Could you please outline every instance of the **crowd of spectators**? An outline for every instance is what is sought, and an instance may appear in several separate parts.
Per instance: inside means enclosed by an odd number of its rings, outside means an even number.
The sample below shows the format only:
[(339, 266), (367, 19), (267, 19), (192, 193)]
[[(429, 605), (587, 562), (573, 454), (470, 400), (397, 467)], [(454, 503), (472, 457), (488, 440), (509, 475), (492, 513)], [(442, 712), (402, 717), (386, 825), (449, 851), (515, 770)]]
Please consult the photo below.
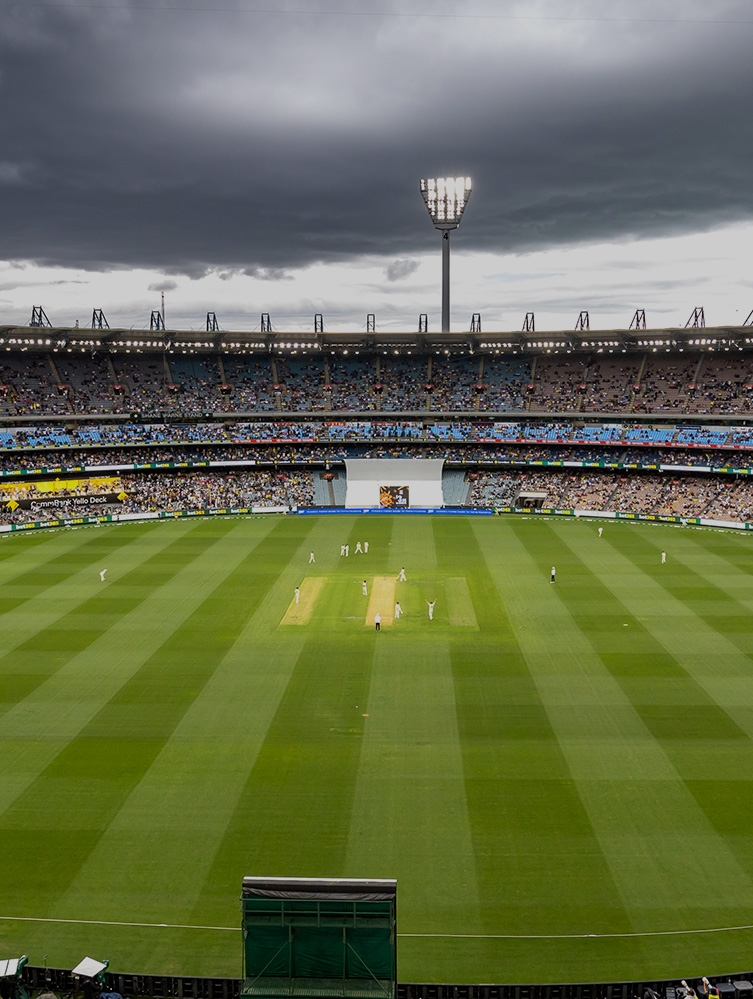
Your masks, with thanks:
[(666, 456), (682, 448), (689, 461), (692, 453), (710, 459), (700, 463), (725, 464), (745, 449), (753, 450), (753, 427), (681, 426), (648, 426), (632, 424), (598, 424), (519, 422), (474, 423), (458, 421), (439, 423), (362, 421), (312, 422), (162, 422), (75, 425), (71, 427), (42, 425), (0, 429), (0, 453), (23, 450), (65, 449), (166, 444), (172, 447), (188, 444), (241, 444), (289, 442), (306, 446), (337, 443), (386, 443), (400, 446), (411, 443), (440, 443), (447, 446), (492, 445), (518, 447), (526, 445), (553, 448), (571, 448), (571, 454), (588, 452), (600, 447), (604, 454), (632, 453), (640, 461), (647, 462), (647, 455)]
[(538, 505), (546, 508), (671, 516), (744, 522), (753, 518), (753, 479), (748, 477), (687, 475), (681, 477), (656, 474), (641, 474), (626, 476), (608, 472), (539, 471), (535, 472), (503, 471), (482, 471), (473, 478), (469, 504), (476, 507), (537, 505), (530, 499), (524, 498), (526, 493), (545, 493)]
[(265, 506), (294, 508), (300, 506), (311, 506), (313, 502), (313, 476), (307, 472), (276, 472), (243, 470), (218, 474), (192, 471), (178, 475), (129, 473), (121, 476), (122, 487), (127, 496), (123, 505), (129, 512), (181, 510), (190, 509)]
[[(479, 467), (466, 473), (470, 489), (468, 505), (485, 507), (529, 505), (534, 502), (543, 507), (732, 520), (746, 520), (753, 517), (753, 477), (733, 475), (648, 473), (624, 475), (623, 470), (606, 468), (600, 472), (571, 468), (551, 468), (492, 470)], [(23, 483), (2, 488), (2, 523), (17, 523), (82, 514), (82, 504), (75, 499), (103, 493), (110, 497), (93, 511), (118, 513), (257, 506), (310, 506), (314, 504), (313, 472), (280, 465), (274, 469), (225, 468), (127, 472), (111, 470), (109, 480), (104, 466), (99, 466), (100, 480), (80, 478), (73, 488), (57, 488), (51, 492), (46, 484)], [(17, 510), (11, 500), (23, 501)], [(113, 493), (122, 496), (115, 502)], [(535, 500), (526, 494), (538, 494)]]
[[(242, 470), (187, 470), (183, 472), (129, 472), (100, 482), (81, 480), (72, 488), (63, 488), (50, 492), (31, 484), (1, 492), (0, 523), (15, 524), (95, 513), (119, 514), (255, 507), (310, 507), (315, 504), (314, 473), (302, 470)], [(625, 476), (613, 471), (541, 470), (470, 471), (468, 503), (471, 507), (538, 506), (554, 509), (671, 516), (736, 521), (753, 520), (753, 478), (698, 475), (671, 476), (650, 473)]]
[(545, 411), (564, 412), (578, 410), (586, 374), (586, 366), (585, 361), (564, 356), (558, 356), (553, 358), (537, 357), (535, 371), (531, 377), (532, 387), (528, 395), (528, 409), (535, 411)]
[(430, 409), (444, 411), (474, 411), (480, 408), (478, 402), (480, 380), (478, 359), (465, 356), (463, 357), (438, 357), (432, 359), (431, 374), (428, 383), (431, 387), (431, 396), (426, 406)]
[(483, 390), (478, 396), (478, 410), (492, 412), (506, 412), (526, 409), (528, 386), (531, 381), (531, 362), (521, 358), (505, 358), (495, 355), (484, 357), (480, 377)]
[(691, 356), (681, 358), (653, 357), (647, 362), (633, 405), (633, 410), (641, 412), (686, 412), (690, 393), (694, 391), (690, 386), (694, 384), (694, 378), (700, 362), (698, 356)]
[(410, 353), (382, 350), (341, 352), (329, 354), (197, 352), (175, 349), (153, 353), (136, 350), (98, 351), (71, 347), (53, 352), (6, 350), (0, 358), (0, 414), (19, 415), (82, 413), (123, 414), (269, 412), (482, 412), (753, 413), (753, 362), (747, 354), (731, 357), (693, 353), (599, 355), (542, 354), (532, 357), (479, 354)]
[(6, 352), (0, 355), (0, 413), (7, 415), (63, 414), (73, 412), (73, 408), (69, 403), (68, 389), (61, 383), (50, 354)]
[[(105, 514), (139, 513), (238, 507), (284, 507), (290, 509), (313, 504), (314, 489), (312, 473), (299, 471), (272, 472), (244, 470), (218, 473), (188, 471), (181, 474), (155, 473), (127, 473), (106, 484), (81, 480), (73, 489), (61, 488), (51, 492), (29, 485), (2, 492), (0, 504), (0, 523), (21, 523), (77, 516), (88, 513)], [(91, 498), (101, 497), (102, 503), (86, 508), (75, 501), (83, 497)], [(19, 500), (26, 501), (22, 506), (15, 506)]]
[(313, 359), (304, 359), (292, 358), (278, 358), (275, 363), (279, 386), (281, 410), (294, 412), (319, 411), (333, 408), (327, 404), (325, 361), (320, 357)]
[(618, 361), (607, 359), (592, 362), (587, 368), (584, 381), (585, 387), (582, 393), (582, 403), (579, 407), (582, 411), (611, 413), (629, 411), (635, 395), (640, 368), (640, 359), (635, 357)]
[(457, 464), (500, 464), (583, 463), (602, 466), (650, 468), (659, 466), (745, 469), (753, 468), (753, 451), (692, 451), (679, 448), (643, 451), (613, 447), (561, 447), (501, 445), (412, 443), (381, 440), (372, 443), (348, 442), (305, 445), (279, 443), (151, 445), (91, 448), (56, 448), (0, 452), (0, 473), (53, 468), (75, 469), (172, 463), (179, 464), (247, 462), (285, 464), (318, 464), (341, 463), (349, 458), (431, 458)]
[(706, 358), (699, 374), (697, 387), (688, 393), (687, 411), (693, 413), (710, 413), (714, 412), (731, 413), (751, 412), (753, 408), (753, 365), (748, 358), (742, 363), (721, 357)]

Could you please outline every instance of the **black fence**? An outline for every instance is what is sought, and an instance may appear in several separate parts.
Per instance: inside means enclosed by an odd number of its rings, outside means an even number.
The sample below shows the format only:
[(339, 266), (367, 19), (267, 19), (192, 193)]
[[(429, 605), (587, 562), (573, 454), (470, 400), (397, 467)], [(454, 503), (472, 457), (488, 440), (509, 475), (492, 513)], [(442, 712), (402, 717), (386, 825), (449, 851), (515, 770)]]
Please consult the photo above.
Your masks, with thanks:
[[(675, 989), (681, 984), (679, 979), (633, 982), (531, 985), (498, 985), (484, 984), (470, 985), (397, 983), (397, 999), (642, 999), (646, 989), (651, 989), (666, 999), (675, 999)], [(242, 979), (230, 978), (209, 978), (124, 974), (106, 972), (104, 991), (117, 992), (126, 997), (150, 997), (154, 999), (238, 999)], [(23, 982), (27, 989), (67, 994), (80, 990), (81, 980), (68, 970), (27, 966), (23, 973)], [(753, 999), (753, 971), (722, 976), (709, 979), (720, 991), (720, 999)], [(688, 984), (697, 986), (701, 984), (693, 979)]]

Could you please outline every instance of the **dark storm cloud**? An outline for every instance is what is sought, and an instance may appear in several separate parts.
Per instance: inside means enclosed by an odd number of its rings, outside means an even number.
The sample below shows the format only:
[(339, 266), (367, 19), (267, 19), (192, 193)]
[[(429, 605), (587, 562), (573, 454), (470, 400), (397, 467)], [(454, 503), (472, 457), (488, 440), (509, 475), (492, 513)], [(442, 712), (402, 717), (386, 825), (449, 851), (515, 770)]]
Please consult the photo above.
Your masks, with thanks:
[[(241, 272), (274, 281), (317, 261), (349, 260), (362, 255), (388, 257), (387, 280), (400, 277), (398, 263), (437, 244), (418, 191), (418, 179), (429, 174), (471, 174), (475, 186), (463, 225), (454, 239), (475, 250), (524, 252), (579, 241), (635, 238), (698, 231), (753, 216), (753, 130), (747, 125), (753, 70), (748, 54), (753, 28), (745, 3), (615, 2), (608, 11), (634, 20), (602, 20), (605, 3), (513, 4), (504, 9), (522, 18), (372, 16), (368, 11), (416, 12), (413, 6), (350, 2), (346, 14), (259, 14), (223, 9), (186, 12), (135, 9), (123, 0), (120, 7), (3, 7), (0, 28), (0, 117), (3, 139), (0, 167), (1, 257), (100, 270), (125, 267), (157, 268), (170, 275)], [(433, 6), (433, 14), (483, 13), (500, 7)], [(739, 23), (679, 24), (678, 17), (694, 18)]]
[(417, 261), (409, 259), (397, 259), (390, 263), (385, 269), (385, 275), (388, 281), (392, 282), (401, 280), (409, 276), (415, 272), (419, 265)]
[(242, 270), (245, 275), (261, 280), (272, 281), (280, 281), (291, 280), (292, 276), (283, 268), (273, 268), (247, 267)]

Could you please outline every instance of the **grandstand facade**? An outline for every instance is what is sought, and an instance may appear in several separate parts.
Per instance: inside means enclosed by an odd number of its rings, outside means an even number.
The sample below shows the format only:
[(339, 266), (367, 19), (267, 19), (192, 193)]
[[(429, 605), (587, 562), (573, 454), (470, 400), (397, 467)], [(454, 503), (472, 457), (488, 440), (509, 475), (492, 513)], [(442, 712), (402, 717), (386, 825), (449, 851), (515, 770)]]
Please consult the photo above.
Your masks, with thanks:
[(525, 496), (537, 492), (539, 508), (599, 513), (709, 519), (737, 524), (753, 520), (753, 426), (753, 327), (502, 334), (299, 334), (154, 331), (0, 326), (0, 469), (3, 490), (2, 523), (16, 525), (84, 513), (115, 516), (183, 510), (342, 506), (344, 499), (344, 461), (352, 457), (444, 458), (445, 505), (456, 507), (526, 508)]
[(91, 414), (103, 419), (131, 414), (181, 416), (212, 414), (442, 413), (617, 414), (639, 417), (672, 414), (691, 420), (753, 414), (753, 327), (730, 327), (534, 334), (324, 334), (304, 335), (176, 332), (144, 333), (122, 330), (90, 330), (0, 326), (0, 415), (5, 418), (56, 415), (75, 418)]

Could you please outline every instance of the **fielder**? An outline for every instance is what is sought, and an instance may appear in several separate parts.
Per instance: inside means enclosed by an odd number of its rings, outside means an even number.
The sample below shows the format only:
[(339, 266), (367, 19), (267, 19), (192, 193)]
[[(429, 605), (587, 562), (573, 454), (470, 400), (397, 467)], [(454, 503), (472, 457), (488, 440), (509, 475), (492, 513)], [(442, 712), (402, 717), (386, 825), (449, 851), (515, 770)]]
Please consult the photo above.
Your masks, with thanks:
[(428, 607), (428, 611), (429, 621), (433, 620), (434, 609), (436, 600), (430, 601), (426, 601)]
[(368, 541), (364, 541), (363, 546), (363, 550), (365, 554), (368, 553), (369, 549), (369, 543)]
[(603, 527), (600, 526), (598, 529), (598, 537), (601, 538), (603, 533)]
[(550, 579), (550, 583), (555, 583), (556, 571), (556, 570), (555, 566), (552, 566), (551, 571)]
[(402, 567), (399, 574), (397, 578), (397, 581), (405, 582), (406, 580), (405, 571), (404, 567)]
[(315, 556), (313, 551), (310, 552), (309, 564), (314, 563), (315, 563)]
[(105, 575), (108, 569), (104, 569), (99, 572), (100, 579), (103, 583), (105, 580)]
[(395, 605), (395, 609), (394, 616), (395, 620), (399, 620), (402, 614), (402, 611), (400, 603), (396, 601)]
[(296, 605), (300, 603), (299, 602), (300, 591), (299, 587), (295, 587), (295, 601)]
[(666, 552), (662, 550), (661, 555), (661, 564), (665, 564), (666, 562)]
[(354, 554), (358, 554), (359, 553), (363, 554), (363, 550), (361, 545), (361, 541), (357, 542)]
[(362, 592), (364, 596), (368, 596), (367, 586), (367, 582), (364, 578), (362, 585)]

